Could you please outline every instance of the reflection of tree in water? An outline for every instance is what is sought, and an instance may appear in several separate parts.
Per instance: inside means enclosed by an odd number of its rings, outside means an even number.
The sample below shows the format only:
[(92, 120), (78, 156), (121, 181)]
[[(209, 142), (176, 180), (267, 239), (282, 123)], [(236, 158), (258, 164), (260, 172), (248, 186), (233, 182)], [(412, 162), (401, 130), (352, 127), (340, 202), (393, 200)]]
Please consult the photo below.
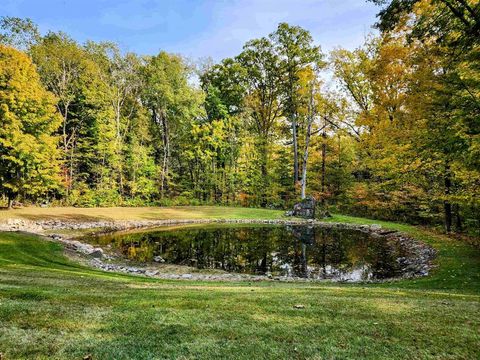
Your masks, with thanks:
[(303, 277), (308, 277), (307, 254), (307, 245), (309, 248), (315, 243), (315, 228), (310, 226), (293, 226), (289, 228), (293, 236), (294, 240), (295, 252), (294, 250), (295, 258), (293, 262), (293, 267), (295, 271), (296, 276)]
[(226, 271), (259, 274), (271, 273), (277, 275), (317, 278), (352, 279), (384, 278), (392, 276), (398, 271), (395, 259), (403, 254), (382, 239), (376, 239), (362, 232), (353, 230), (307, 226), (291, 226), (285, 227), (275, 226), (241, 227), (226, 226), (222, 227), (187, 228), (168, 231), (153, 231), (140, 233), (105, 236), (97, 240), (103, 244), (111, 243), (125, 255), (140, 261), (150, 260), (157, 255), (161, 256), (167, 263), (191, 266), (202, 269), (221, 269)]

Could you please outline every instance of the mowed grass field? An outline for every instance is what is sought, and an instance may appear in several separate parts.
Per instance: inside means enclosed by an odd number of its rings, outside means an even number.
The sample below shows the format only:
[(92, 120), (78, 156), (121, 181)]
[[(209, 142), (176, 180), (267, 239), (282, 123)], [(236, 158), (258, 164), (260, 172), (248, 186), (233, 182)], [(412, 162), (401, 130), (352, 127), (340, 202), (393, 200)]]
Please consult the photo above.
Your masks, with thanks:
[[(411, 226), (374, 221), (388, 227), (405, 231), (436, 247), (439, 252), (436, 270), (427, 278), (381, 284), (283, 283), (268, 282), (248, 283), (168, 281), (101, 272), (83, 267), (66, 259), (59, 244), (23, 233), (0, 233), (0, 351), (4, 359), (81, 359), (86, 356), (95, 359), (474, 359), (480, 358), (480, 254), (477, 249), (453, 239)], [(251, 209), (214, 208), (212, 212), (238, 218), (252, 217)], [(331, 221), (366, 223), (373, 221), (336, 215)], [(281, 212), (255, 211), (258, 218), (281, 216)], [(191, 208), (193, 213), (203, 212), (205, 208)], [(183, 208), (185, 218), (193, 218), (191, 214)], [(91, 210), (75, 209), (87, 213)], [(161, 213), (161, 209), (149, 210)]]
[(284, 211), (249, 208), (209, 206), (179, 206), (177, 207), (121, 207), (99, 208), (54, 207), (50, 208), (30, 207), (8, 210), (0, 210), (0, 221), (12, 218), (16, 218), (30, 220), (46, 220), (51, 219), (79, 221), (118, 220), (152, 220), (175, 219), (277, 219), (283, 217)]

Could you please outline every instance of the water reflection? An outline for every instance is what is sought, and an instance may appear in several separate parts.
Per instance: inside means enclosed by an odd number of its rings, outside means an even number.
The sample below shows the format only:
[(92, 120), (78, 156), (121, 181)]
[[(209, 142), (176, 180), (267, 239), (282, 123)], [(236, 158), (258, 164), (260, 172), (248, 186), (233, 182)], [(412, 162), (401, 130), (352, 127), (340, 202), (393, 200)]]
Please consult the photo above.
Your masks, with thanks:
[(152, 261), (155, 257), (169, 264), (185, 265), (201, 269), (219, 269), (230, 272), (279, 276), (357, 281), (391, 278), (402, 275), (396, 258), (409, 255), (402, 249), (380, 237), (373, 237), (357, 230), (347, 229), (333, 229), (321, 227), (303, 226), (217, 226), (187, 227), (167, 230), (161, 229), (135, 233), (113, 234), (90, 238), (88, 241), (103, 245), (110, 244), (128, 258), (139, 261)]

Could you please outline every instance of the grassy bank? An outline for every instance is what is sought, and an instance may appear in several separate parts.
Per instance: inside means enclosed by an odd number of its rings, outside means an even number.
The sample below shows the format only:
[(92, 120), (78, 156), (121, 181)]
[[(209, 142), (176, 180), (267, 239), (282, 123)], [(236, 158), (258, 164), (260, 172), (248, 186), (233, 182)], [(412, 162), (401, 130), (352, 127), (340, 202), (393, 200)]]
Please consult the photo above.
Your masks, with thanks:
[(429, 244), (438, 251), (438, 256), (436, 262), (436, 267), (432, 272), (431, 276), (411, 281), (396, 282), (391, 284), (385, 284), (385, 286), (401, 286), (401, 288), (443, 290), (453, 292), (457, 291), (462, 293), (469, 292), (477, 294), (480, 293), (480, 249), (468, 245), (461, 241), (439, 233), (430, 229), (411, 226), (410, 225), (339, 215), (334, 216), (326, 221), (360, 224), (378, 224), (387, 229), (392, 229), (406, 233), (417, 239)]
[(282, 218), (284, 211), (249, 208), (209, 206), (180, 206), (178, 207), (121, 207), (99, 208), (52, 207), (52, 208), (29, 207), (0, 211), (0, 220), (4, 220), (10, 218), (17, 218), (31, 220), (45, 220), (50, 219), (84, 221), (113, 220), (153, 220), (176, 219), (273, 219)]
[[(429, 278), (375, 285), (357, 285), (281, 283), (202, 283), (187, 281), (164, 281), (106, 273), (84, 268), (65, 259), (58, 244), (20, 233), (0, 233), (0, 350), (6, 359), (21, 358), (77, 359), (91, 353), (94, 359), (198, 358), (260, 358), (416, 359), (472, 359), (480, 357), (480, 256), (477, 250), (439, 235), (404, 225), (382, 223), (384, 227), (399, 228), (428, 242), (439, 249), (438, 268)], [(337, 217), (331, 220), (365, 223), (365, 219)], [(304, 308), (295, 308), (300, 303)]]

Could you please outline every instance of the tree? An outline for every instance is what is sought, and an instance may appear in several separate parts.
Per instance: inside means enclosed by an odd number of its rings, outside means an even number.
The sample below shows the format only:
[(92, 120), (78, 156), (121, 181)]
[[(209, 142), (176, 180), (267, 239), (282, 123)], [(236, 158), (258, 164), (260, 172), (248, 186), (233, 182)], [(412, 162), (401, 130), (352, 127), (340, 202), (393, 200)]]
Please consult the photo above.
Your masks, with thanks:
[(298, 26), (291, 26), (286, 23), (281, 23), (275, 32), (269, 35), (275, 45), (276, 51), (281, 61), (283, 96), (283, 104), (284, 114), (288, 119), (291, 125), (293, 152), (293, 176), (294, 184), (297, 185), (299, 178), (298, 133), (298, 123), (297, 118), (299, 105), (297, 96), (299, 85), (299, 72), (303, 69), (309, 66), (314, 67), (320, 67), (324, 66), (322, 59), (323, 56), (319, 46), (314, 46), (312, 37), (310, 33)]
[(320, 83), (318, 79), (318, 75), (314, 69), (309, 67), (302, 70), (299, 74), (299, 84), (300, 86), (297, 94), (299, 101), (304, 106), (299, 106), (298, 114), (306, 119), (305, 140), (302, 165), (301, 188), (301, 200), (306, 197), (307, 174), (307, 170), (309, 155), (310, 140), (312, 135), (314, 123), (318, 113), (318, 107), (320, 100)]
[(36, 196), (44, 194), (59, 186), (59, 163), (57, 159), (58, 153), (56, 149), (57, 139), (53, 134), (59, 125), (61, 120), (55, 110), (56, 100), (53, 95), (45, 90), (41, 84), (39, 76), (29, 57), (23, 53), (10, 47), (0, 45), (0, 191), (8, 197), (8, 207), (12, 206), (12, 200), (19, 194)]
[(479, 163), (475, 159), (479, 158), (479, 133), (478, 120), (480, 112), (479, 76), (480, 72), (478, 66), (480, 30), (480, 5), (478, 1), (462, 0), (438, 0), (404, 1), (375, 1), (381, 5), (386, 5), (380, 13), (379, 26), (384, 33), (397, 33), (401, 30), (405, 39), (411, 44), (418, 43), (423, 44), (414, 53), (416, 74), (421, 74), (423, 81), (417, 81), (413, 88), (417, 97), (415, 114), (422, 113), (425, 124), (425, 130), (420, 149), (430, 174), (438, 185), (435, 197), (443, 202), (445, 227), (447, 232), (451, 231), (454, 212), (456, 217), (457, 228), (461, 228), (461, 211), (467, 216), (478, 211), (477, 191), (480, 180)]
[(64, 163), (66, 168), (64, 172), (64, 179), (68, 196), (74, 182), (77, 156), (76, 150), (85, 118), (80, 115), (82, 106), (85, 102), (85, 92), (93, 88), (92, 82), (97, 77), (92, 75), (96, 70), (96, 66), (86, 55), (83, 49), (73, 40), (65, 34), (51, 32), (44, 37), (30, 49), (33, 60), (37, 66), (42, 82), (58, 99), (57, 108), (62, 117), (62, 124), (60, 131)]
[[(410, 201), (408, 192), (413, 187), (422, 188), (424, 178), (418, 170), (418, 152), (413, 144), (423, 125), (417, 117), (410, 113), (408, 107), (412, 85), (415, 81), (412, 63), (416, 47), (408, 44), (400, 32), (399, 34), (386, 34), (378, 39), (369, 39), (365, 47), (353, 51), (337, 50), (333, 53), (334, 72), (346, 93), (355, 105), (353, 113), (357, 129), (359, 165), (357, 171), (358, 182), (366, 183), (368, 196), (363, 205), (373, 212), (381, 211), (377, 208), (380, 203), (382, 208), (392, 210), (388, 217), (399, 217), (406, 213), (413, 218), (412, 214), (416, 213), (417, 208), (405, 205)], [(397, 202), (392, 195), (396, 193), (401, 194)], [(412, 177), (413, 172), (416, 176)]]
[(161, 193), (162, 198), (169, 189), (171, 176), (170, 167), (172, 152), (171, 142), (173, 137), (180, 137), (180, 132), (186, 128), (182, 126), (187, 119), (191, 120), (193, 118), (200, 115), (200, 107), (201, 99), (198, 94), (188, 83), (188, 69), (180, 57), (175, 55), (171, 55), (165, 52), (160, 52), (159, 54), (148, 59), (143, 71), (145, 86), (143, 96), (146, 106), (150, 109), (153, 122), (157, 125), (160, 132), (162, 144), (161, 176), (160, 183)]
[(480, 36), (480, 4), (474, 0), (368, 0), (383, 7), (378, 16), (380, 21), (375, 25), (383, 32), (387, 32), (393, 30), (402, 20), (405, 15), (413, 13), (417, 8), (427, 5), (430, 11), (418, 14), (412, 35), (419, 38), (433, 35), (437, 36), (440, 41), (447, 40), (451, 40), (452, 33), (461, 33), (460, 37), (455, 35), (456, 41), (460, 40), (469, 44), (474, 44), (479, 42)]
[(4, 16), (0, 18), (0, 28), (2, 31), (0, 34), (0, 44), (2, 44), (15, 47), (19, 49), (26, 50), (30, 49), (33, 45), (39, 41), (41, 37), (37, 26), (30, 18), (23, 19), (15, 17)]
[(366, 43), (365, 46), (351, 51), (343, 49), (337, 49), (332, 51), (330, 61), (333, 68), (335, 77), (339, 80), (343, 89), (351, 99), (357, 108), (358, 115), (364, 114), (365, 115), (369, 112), (372, 106), (372, 93), (373, 91), (369, 77), (369, 73), (372, 69), (374, 52), (377, 46), (375, 38)]
[(266, 195), (269, 179), (268, 164), (270, 143), (272, 139), (272, 134), (275, 128), (277, 122), (282, 113), (282, 107), (280, 103), (280, 65), (278, 56), (275, 53), (274, 45), (266, 38), (262, 38), (249, 41), (244, 47), (242, 52), (237, 58), (239, 62), (245, 70), (245, 80), (247, 87), (244, 103), (249, 121), (249, 129), (253, 130), (257, 137), (257, 143), (259, 154), (261, 155), (260, 166), (262, 178), (260, 186), (261, 190), (261, 205), (266, 206), (267, 202)]
[(236, 59), (226, 58), (220, 63), (212, 66), (201, 74), (200, 78), (203, 90), (206, 92), (206, 101), (205, 105), (208, 118), (211, 120), (216, 120), (224, 118), (228, 115), (232, 116), (237, 115), (243, 112), (243, 103), (246, 92), (246, 70)]
[(137, 114), (137, 110), (141, 105), (139, 99), (142, 84), (141, 71), (142, 64), (140, 59), (133, 53), (122, 54), (116, 45), (112, 43), (100, 43), (88, 42), (86, 46), (86, 51), (99, 69), (98, 76), (101, 83), (103, 92), (99, 95), (105, 99), (105, 105), (109, 107), (113, 113), (114, 137), (112, 144), (114, 154), (112, 161), (112, 166), (116, 174), (118, 190), (121, 195), (124, 193), (124, 177), (123, 160), (125, 148), (125, 140), (129, 132), (132, 131), (132, 126), (133, 117)]

